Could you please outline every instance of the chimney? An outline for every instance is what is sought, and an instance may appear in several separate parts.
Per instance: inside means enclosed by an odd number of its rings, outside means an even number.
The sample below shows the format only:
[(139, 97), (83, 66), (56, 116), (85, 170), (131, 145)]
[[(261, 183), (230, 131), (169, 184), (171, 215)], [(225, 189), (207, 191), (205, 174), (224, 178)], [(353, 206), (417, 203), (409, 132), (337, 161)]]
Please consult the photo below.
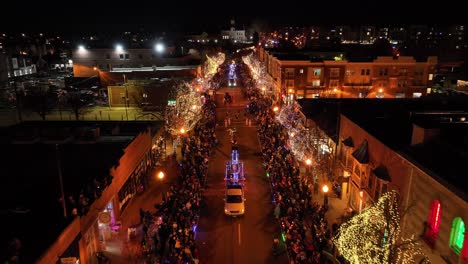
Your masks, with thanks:
[(411, 146), (413, 146), (419, 144), (423, 144), (432, 139), (437, 137), (440, 133), (440, 129), (438, 128), (424, 128), (415, 124), (413, 124), (413, 130), (412, 135)]

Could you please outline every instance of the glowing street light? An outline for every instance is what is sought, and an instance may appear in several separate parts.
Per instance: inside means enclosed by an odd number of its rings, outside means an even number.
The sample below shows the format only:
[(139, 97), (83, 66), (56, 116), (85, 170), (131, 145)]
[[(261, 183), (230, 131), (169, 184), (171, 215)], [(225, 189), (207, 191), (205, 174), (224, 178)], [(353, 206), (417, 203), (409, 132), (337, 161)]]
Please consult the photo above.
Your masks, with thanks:
[(165, 48), (163, 44), (161, 43), (157, 43), (155, 46), (155, 48), (156, 52), (161, 53), (163, 52)]
[(276, 105), (273, 109), (274, 112), (278, 112), (279, 111), (279, 107), (277, 106)]
[(325, 184), (322, 188), (322, 190), (325, 194), (328, 193), (329, 189), (330, 188), (326, 185)]
[(184, 134), (186, 132), (184, 128), (181, 128), (180, 131), (181, 134)]
[(383, 91), (383, 89), (381, 87), (378, 91), (380, 92), (378, 93), (382, 93)]
[(121, 44), (117, 44), (115, 48), (117, 52), (122, 52), (123, 50), (123, 46)]
[(322, 188), (322, 190), (324, 194), (324, 200), (323, 205), (326, 209), (328, 206), (328, 195), (329, 187), (326, 185), (325, 184)]
[(158, 179), (162, 180), (165, 176), (164, 172), (162, 171), (160, 171), (157, 175)]
[(306, 159), (306, 162), (305, 160), (306, 165), (311, 165), (312, 163), (311, 159)]
[(86, 49), (84, 45), (80, 45), (79, 44), (78, 49), (80, 52), (84, 52)]

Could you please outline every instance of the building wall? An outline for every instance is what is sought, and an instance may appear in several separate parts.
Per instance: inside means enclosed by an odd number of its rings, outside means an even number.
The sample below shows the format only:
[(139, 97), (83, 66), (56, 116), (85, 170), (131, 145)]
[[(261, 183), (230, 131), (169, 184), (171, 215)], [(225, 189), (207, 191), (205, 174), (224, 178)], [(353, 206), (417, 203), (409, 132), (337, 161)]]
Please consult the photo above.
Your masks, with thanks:
[[(429, 244), (422, 242), (425, 246), (426, 250), (431, 257), (432, 263), (439, 263), (436, 261), (441, 261), (441, 256), (447, 259), (452, 263), (463, 263), (459, 257), (449, 246), (450, 235), (453, 221), (455, 217), (462, 217), (466, 227), (468, 220), (468, 206), (467, 202), (463, 200), (437, 181), (412, 164), (408, 162), (406, 166), (408, 173), (410, 176), (411, 185), (407, 203), (410, 207), (409, 212), (405, 218), (403, 231), (407, 236), (412, 232), (419, 236), (424, 235), (425, 224), (428, 220), (431, 205), (434, 200), (439, 200), (441, 204), (441, 218), (439, 232), (433, 248)], [(465, 241), (467, 235), (465, 231)]]
[[(345, 60), (339, 61), (327, 60), (320, 62), (312, 62), (309, 60), (281, 60), (276, 57), (267, 50), (259, 47), (259, 59), (264, 62), (268, 72), (276, 81), (277, 89), (282, 91), (283, 94), (288, 93), (289, 89), (293, 89), (296, 97), (313, 98), (313, 94), (323, 97), (356, 98), (361, 97), (373, 98), (380, 97), (390, 98), (401, 97), (412, 97), (426, 94), (427, 88), (432, 87), (432, 80), (437, 64), (437, 57), (428, 57), (427, 62), (418, 62), (412, 57), (379, 57), (370, 62), (350, 62)], [(318, 86), (311, 85), (310, 80), (307, 80), (307, 72), (309, 68), (321, 68), (320, 85)], [(332, 69), (339, 69), (339, 76), (331, 76)], [(286, 68), (294, 68), (294, 72), (293, 76), (287, 73)], [(299, 73), (302, 68), (304, 73)]]
[[(86, 240), (84, 236), (80, 241), (80, 250), (86, 251), (88, 242), (98, 244), (98, 240), (99, 234), (97, 230), (97, 220), (99, 215), (104, 209), (109, 202), (114, 201), (115, 214), (117, 221), (120, 217), (121, 213), (119, 210), (118, 204), (115, 203), (115, 199), (118, 193), (131, 174), (147, 154), (150, 153), (151, 143), (152, 141), (149, 129), (147, 131), (141, 133), (125, 148), (124, 152), (125, 154), (119, 159), (119, 166), (109, 170), (113, 178), (112, 182), (102, 193), (101, 197), (94, 202), (91, 206), (88, 214), (82, 217), (80, 222), (81, 230), (81, 234), (88, 234), (88, 231), (92, 233), (91, 238), (93, 241)], [(92, 257), (95, 252), (80, 252), (82, 257), (80, 260), (82, 264), (93, 263)]]
[[(433, 263), (442, 263), (442, 256), (453, 263), (463, 263), (460, 257), (448, 246), (454, 217), (461, 217), (466, 226), (468, 219), (468, 204), (458, 196), (403, 156), (389, 148), (362, 129), (345, 116), (341, 115), (339, 145), (338, 153), (340, 162), (344, 168), (342, 153), (348, 148), (343, 145), (342, 141), (351, 135), (355, 146), (347, 152), (349, 158), (355, 165), (356, 161), (350, 154), (366, 139), (368, 143), (369, 163), (367, 170), (368, 177), (376, 177), (370, 171), (379, 165), (385, 165), (392, 180), (388, 185), (389, 189), (396, 190), (401, 196), (401, 211), (407, 211), (404, 215), (401, 227), (404, 237), (408, 238), (412, 237), (419, 238), (424, 234), (425, 223), (428, 219), (432, 202), (438, 199), (441, 203), (441, 222), (438, 236), (433, 250), (421, 239), (427, 253)], [(373, 190), (369, 190), (364, 182), (353, 174), (353, 165), (348, 169), (351, 173), (350, 182), (350, 189), (354, 188), (354, 199), (362, 199), (364, 204), (372, 204), (375, 200), (373, 196), (377, 190), (375, 184)], [(350, 191), (350, 205), (352, 200), (353, 191)], [(364, 189), (362, 198), (357, 194)]]
[[(392, 150), (377, 139), (365, 131), (345, 116), (341, 114), (340, 123), (340, 152), (344, 149), (342, 141), (350, 136), (353, 140), (355, 147), (348, 151), (349, 159), (352, 160), (354, 165), (351, 170), (350, 187), (353, 188), (353, 183), (355, 188), (355, 198), (362, 201), (363, 206), (373, 204), (378, 199), (382, 184), (388, 184), (388, 190), (396, 190), (401, 196), (402, 202), (407, 192), (409, 184), (407, 172), (402, 169), (403, 159)], [(365, 177), (357, 177), (354, 168), (358, 162), (351, 156), (352, 152), (358, 148), (365, 139), (368, 143), (369, 163), (361, 167), (361, 173), (365, 172)], [(371, 172), (381, 164), (386, 168), (392, 181), (388, 182), (379, 179)], [(363, 190), (362, 197), (358, 196), (360, 190)], [(360, 209), (352, 205), (356, 211)], [(372, 180), (374, 184), (369, 184)], [(365, 180), (367, 176), (367, 181)]]
[(121, 51), (117, 51), (116, 49), (86, 49), (82, 50), (75, 50), (72, 52), (74, 77), (90, 77), (96, 75), (96, 70), (103, 72), (108, 72), (115, 68), (124, 68), (159, 67), (169, 65), (177, 66), (178, 65), (188, 65), (193, 58), (193, 57), (189, 55), (182, 57), (173, 58), (163, 57), (152, 49), (125, 49)]

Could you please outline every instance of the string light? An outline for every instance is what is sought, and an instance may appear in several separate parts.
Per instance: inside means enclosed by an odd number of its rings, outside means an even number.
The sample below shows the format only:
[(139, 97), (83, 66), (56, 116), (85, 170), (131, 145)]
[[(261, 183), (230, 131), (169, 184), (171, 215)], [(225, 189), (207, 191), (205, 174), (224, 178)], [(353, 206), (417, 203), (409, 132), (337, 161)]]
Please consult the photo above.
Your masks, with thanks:
[(165, 116), (166, 118), (166, 122), (167, 130), (171, 133), (175, 135), (179, 133), (182, 127), (186, 133), (187, 132), (194, 128), (196, 124), (202, 117), (201, 111), (202, 107), (202, 101), (200, 95), (196, 92), (194, 90), (191, 84), (185, 82), (181, 82), (173, 88), (173, 92), (176, 96), (176, 101), (175, 105), (167, 107)]
[(386, 263), (415, 263), (417, 256), (424, 256), (421, 249), (421, 246), (417, 240), (404, 238), (401, 236), (400, 223), (401, 219), (399, 214), (398, 203), (398, 194), (394, 191), (390, 191), (383, 195), (375, 205), (365, 209), (362, 213), (355, 216), (341, 225), (333, 241), (341, 255), (352, 264), (363, 263), (375, 264)]
[(207, 81), (211, 79), (217, 72), (220, 65), (224, 63), (225, 59), (225, 54), (221, 52), (220, 52), (213, 56), (209, 57), (211, 56), (206, 55), (206, 60), (204, 64), (203, 71), (204, 69), (204, 76)]

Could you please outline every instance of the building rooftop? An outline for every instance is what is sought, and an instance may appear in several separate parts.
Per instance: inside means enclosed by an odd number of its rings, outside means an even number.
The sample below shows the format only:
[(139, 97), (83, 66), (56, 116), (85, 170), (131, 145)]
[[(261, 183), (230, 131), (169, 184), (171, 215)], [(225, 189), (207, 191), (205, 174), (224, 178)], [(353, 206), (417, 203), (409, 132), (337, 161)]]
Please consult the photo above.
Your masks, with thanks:
[[(462, 185), (458, 183), (467, 181), (460, 178), (465, 175), (459, 172), (464, 170), (464, 166), (468, 161), (468, 121), (468, 96), (429, 96), (416, 99), (303, 99), (299, 100), (304, 115), (313, 120), (336, 142), (338, 125), (338, 115), (341, 113), (390, 148), (402, 154), (459, 196), (468, 201), (468, 185)], [(436, 138), (418, 145), (411, 145), (414, 124), (424, 128), (436, 129), (440, 132)]]
[[(0, 213), (6, 226), (0, 237), (0, 260), (8, 254), (9, 244), (13, 238), (18, 238), (22, 245), (20, 263), (33, 263), (55, 240), (64, 229), (72, 220), (70, 197), (78, 203), (81, 194), (89, 199), (89, 206), (98, 197), (104, 188), (111, 183), (110, 169), (118, 165), (126, 147), (139, 132), (146, 131), (149, 125), (153, 132), (163, 125), (159, 122), (137, 122), (133, 124), (118, 122), (29, 122), (1, 130), (2, 141), (0, 145), (5, 154), (0, 163), (3, 173)], [(63, 218), (58, 165), (61, 169), (64, 190), (67, 203), (68, 218)], [(84, 135), (87, 128), (100, 129), (100, 136), (82, 138), (76, 135)], [(24, 136), (17, 138), (14, 134), (25, 135), (25, 131), (32, 131), (36, 140), (31, 140), (31, 135), (26, 141)], [(87, 207), (77, 206), (80, 214), (87, 214)], [(47, 132), (53, 131), (52, 138)]]

